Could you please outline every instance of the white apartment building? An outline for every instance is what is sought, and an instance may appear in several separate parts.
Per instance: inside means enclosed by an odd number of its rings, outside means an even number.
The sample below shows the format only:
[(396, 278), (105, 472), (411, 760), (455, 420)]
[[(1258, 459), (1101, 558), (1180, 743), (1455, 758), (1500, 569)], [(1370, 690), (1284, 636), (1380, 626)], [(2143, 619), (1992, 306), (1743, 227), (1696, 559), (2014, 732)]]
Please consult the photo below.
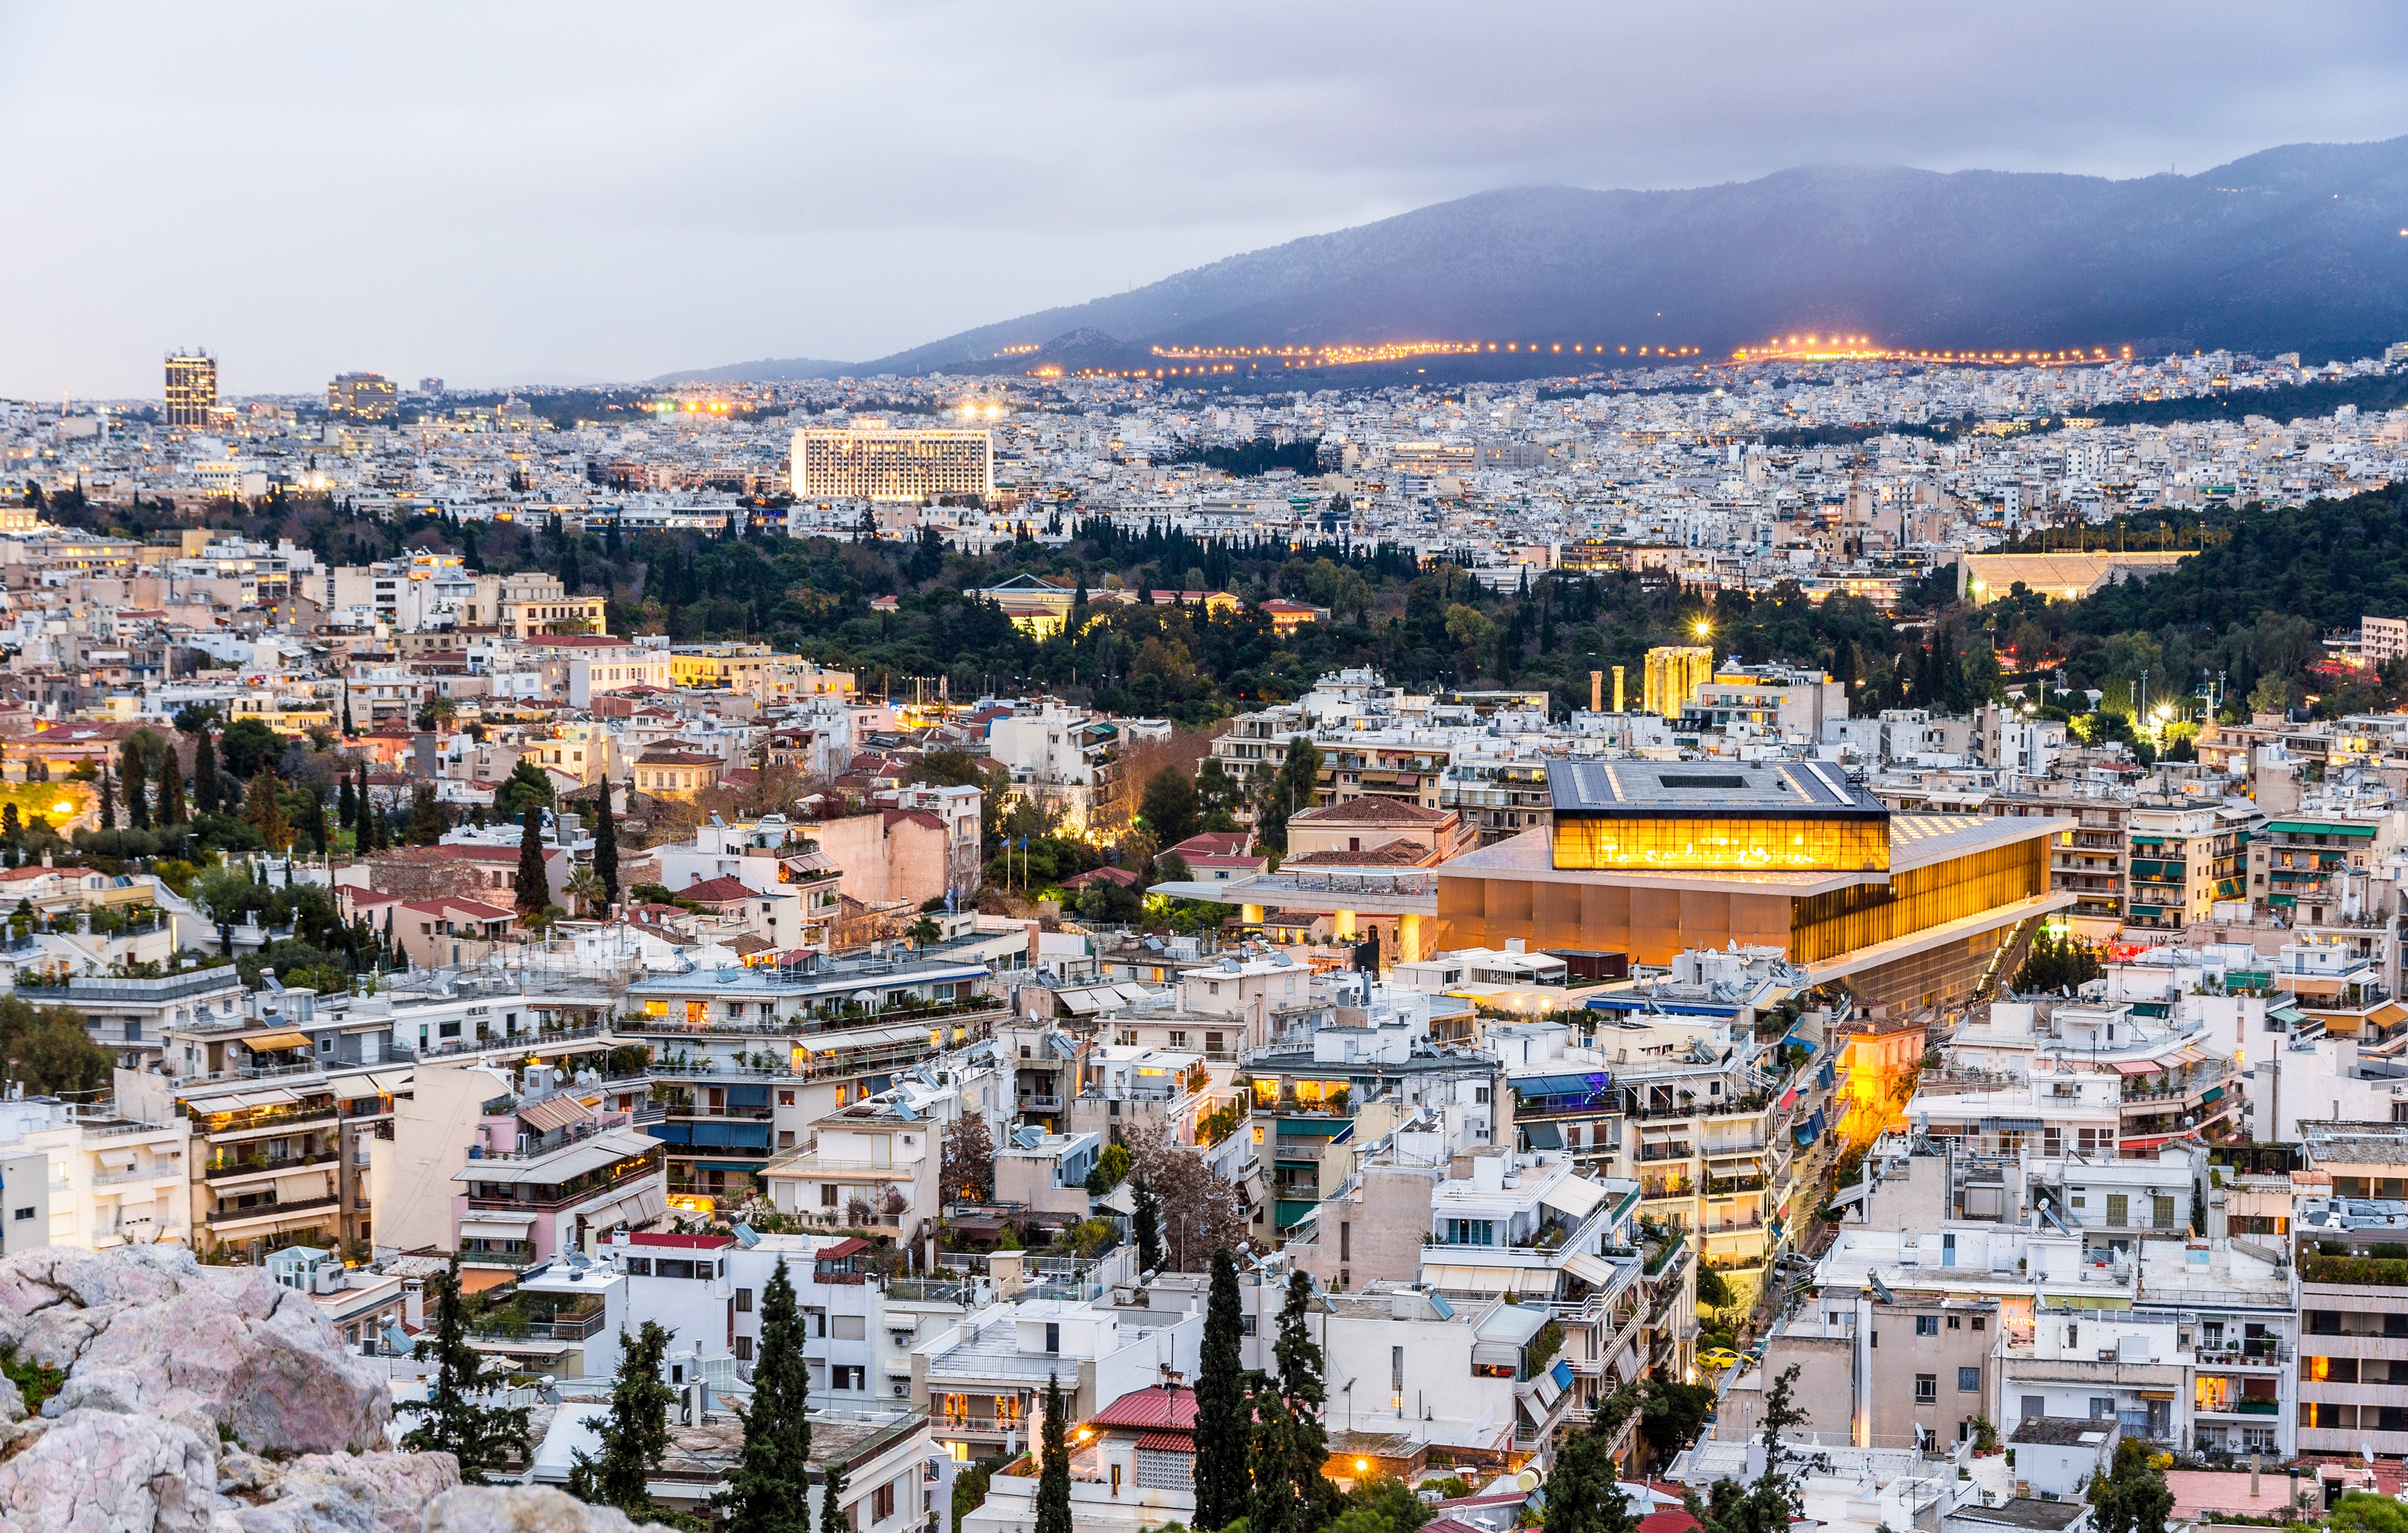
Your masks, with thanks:
[(13, 1096), (0, 1103), (0, 1254), (12, 1255), (47, 1245), (95, 1250), (124, 1244), (190, 1243), (190, 1121), (146, 1123), (42, 1097)]

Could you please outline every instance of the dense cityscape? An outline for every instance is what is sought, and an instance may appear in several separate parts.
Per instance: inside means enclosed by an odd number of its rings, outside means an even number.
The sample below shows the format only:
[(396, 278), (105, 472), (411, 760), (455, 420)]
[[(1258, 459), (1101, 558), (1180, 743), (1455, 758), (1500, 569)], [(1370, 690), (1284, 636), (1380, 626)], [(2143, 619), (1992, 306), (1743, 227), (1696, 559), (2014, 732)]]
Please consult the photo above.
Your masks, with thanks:
[(964, 6), (183, 7), (0, 7), (13, 223), (0, 315), (0, 1533), (2408, 1533), (2408, 35), (2385, 7), (1565, 6)]
[[(346, 373), (317, 397), (222, 398), (207, 352), (170, 355), (159, 399), (10, 407), (0, 813), (9, 904), (5, 1251), (125, 1339), (196, 1305), (236, 1350), (298, 1349), (269, 1410), (229, 1361), (123, 1384), (124, 1353), (25, 1333), (8, 1370), (43, 1463), (126, 1447), (87, 1411), (228, 1411), (215, 1504), (268, 1508), (311, 1494), (406, 1510), (461, 1478), (525, 1485), (699, 1527), (815, 1487), (841, 1528), (1019, 1529), (1218, 1526), (1240, 1517), (1498, 1527), (1587, 1483), (1584, 1515), (1727, 1519), (1726, 1495), (1770, 1483), (1815, 1522), (2079, 1527), (2098, 1497), (2179, 1483), (2188, 1516), (2310, 1516), (2408, 1443), (2384, 1358), (2408, 1319), (2401, 985), (2408, 621), (2369, 608), (2343, 530), (2319, 580), (2283, 519), (2388, 515), (2408, 422), (2399, 350), (2317, 368), (2238, 355), (1930, 364), (1888, 357), (1728, 359), (1494, 384), (1355, 386), (1336, 364), (1296, 391), (1006, 375), (472, 395)], [(2294, 597), (2213, 605), (2282, 546)], [(295, 1297), (256, 1317), (232, 1271)]]

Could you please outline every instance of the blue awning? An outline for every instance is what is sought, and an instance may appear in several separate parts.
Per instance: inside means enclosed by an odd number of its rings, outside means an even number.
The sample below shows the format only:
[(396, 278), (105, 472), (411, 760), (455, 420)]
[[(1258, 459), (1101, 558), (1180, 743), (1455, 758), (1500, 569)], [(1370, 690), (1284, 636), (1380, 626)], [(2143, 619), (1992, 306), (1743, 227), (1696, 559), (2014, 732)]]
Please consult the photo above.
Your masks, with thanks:
[(1554, 1106), (1580, 1106), (1602, 1104), (1611, 1088), (1611, 1076), (1607, 1071), (1518, 1078), (1510, 1082), (1516, 1096), (1526, 1102), (1542, 1101)]
[(1562, 1389), (1569, 1390), (1572, 1388), (1574, 1383), (1573, 1372), (1568, 1361), (1559, 1357), (1553, 1364), (1549, 1371), (1556, 1384)]

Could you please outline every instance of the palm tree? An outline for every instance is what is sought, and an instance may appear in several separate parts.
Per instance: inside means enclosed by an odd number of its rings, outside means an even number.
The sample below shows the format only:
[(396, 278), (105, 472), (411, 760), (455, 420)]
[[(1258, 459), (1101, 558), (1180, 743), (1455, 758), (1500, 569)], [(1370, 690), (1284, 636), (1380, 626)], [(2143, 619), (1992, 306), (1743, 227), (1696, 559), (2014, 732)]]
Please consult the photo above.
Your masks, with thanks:
[(565, 890), (577, 903), (577, 907), (581, 913), (588, 913), (607, 901), (607, 888), (599, 875), (590, 867), (583, 867), (577, 869), (566, 883)]
[(942, 933), (939, 924), (926, 914), (923, 914), (907, 928), (906, 934), (916, 949), (924, 948), (941, 939)]

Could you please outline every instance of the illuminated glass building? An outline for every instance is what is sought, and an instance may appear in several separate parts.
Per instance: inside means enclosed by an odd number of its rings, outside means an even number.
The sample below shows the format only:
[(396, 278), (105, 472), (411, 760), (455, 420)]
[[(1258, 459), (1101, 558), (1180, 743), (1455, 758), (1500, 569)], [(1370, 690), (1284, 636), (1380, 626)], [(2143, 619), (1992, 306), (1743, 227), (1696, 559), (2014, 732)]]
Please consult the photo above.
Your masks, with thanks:
[(1818, 982), (1841, 981), (1868, 1004), (1942, 1005), (1969, 996), (2022, 924), (2071, 904), (2072, 895), (2050, 891), (2048, 837), (2065, 832), (2065, 821), (1892, 813), (1834, 765), (1814, 762), (1725, 763), (1614, 761), (1555, 764), (1549, 773), (1553, 824), (1455, 858), (1437, 868), (1435, 951), (1502, 946), (1518, 938), (1534, 949), (1621, 949), (1636, 963), (1664, 964), (1685, 949), (1762, 945), (1780, 948)]

